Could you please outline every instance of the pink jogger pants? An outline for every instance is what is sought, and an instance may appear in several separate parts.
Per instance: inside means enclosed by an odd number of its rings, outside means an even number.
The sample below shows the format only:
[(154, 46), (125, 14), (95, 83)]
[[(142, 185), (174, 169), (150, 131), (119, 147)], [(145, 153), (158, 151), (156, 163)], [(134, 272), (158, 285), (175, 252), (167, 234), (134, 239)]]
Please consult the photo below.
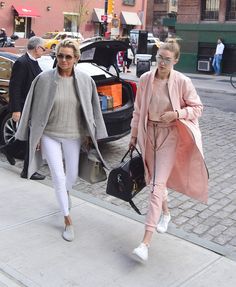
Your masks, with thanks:
[(160, 217), (162, 209), (162, 202), (167, 199), (167, 193), (166, 184), (171, 172), (175, 162), (176, 152), (176, 148), (178, 140), (178, 131), (175, 122), (167, 124), (149, 121), (148, 124), (146, 150), (145, 158), (147, 167), (151, 175), (151, 180), (150, 184), (151, 188), (151, 192), (149, 198), (149, 203), (148, 212), (146, 218), (145, 226), (145, 230), (153, 232), (155, 229)]

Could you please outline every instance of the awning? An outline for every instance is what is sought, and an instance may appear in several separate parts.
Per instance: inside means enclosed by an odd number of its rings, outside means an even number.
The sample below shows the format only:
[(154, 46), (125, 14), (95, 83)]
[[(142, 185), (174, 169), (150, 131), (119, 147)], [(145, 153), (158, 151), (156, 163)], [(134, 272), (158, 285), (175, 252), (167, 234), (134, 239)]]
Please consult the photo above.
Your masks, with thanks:
[(139, 18), (137, 13), (133, 12), (128, 12), (122, 11), (121, 14), (121, 24), (126, 25), (130, 25), (137, 26), (142, 25), (142, 24)]
[[(92, 20), (94, 22), (98, 22), (102, 23), (103, 22), (101, 18), (102, 18), (102, 15), (104, 15), (104, 9), (100, 8), (95, 8), (93, 9)], [(108, 16), (107, 22), (110, 23), (111, 21), (111, 17)]]
[(15, 9), (18, 15), (18, 16), (23, 17), (40, 17), (40, 15), (37, 10), (33, 9), (35, 8), (29, 8), (28, 6), (28, 8), (21, 6), (13, 6), (13, 9)]

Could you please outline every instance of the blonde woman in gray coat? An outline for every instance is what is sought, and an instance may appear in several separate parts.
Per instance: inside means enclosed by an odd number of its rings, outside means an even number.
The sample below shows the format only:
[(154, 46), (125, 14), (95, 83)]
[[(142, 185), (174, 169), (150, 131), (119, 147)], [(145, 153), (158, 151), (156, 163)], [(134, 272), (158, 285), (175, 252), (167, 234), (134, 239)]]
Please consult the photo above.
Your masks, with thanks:
[[(79, 44), (75, 41), (69, 39), (65, 39), (58, 45), (56, 53), (57, 61), (57, 66), (55, 69), (41, 73), (33, 82), (24, 107), (21, 120), (16, 136), (19, 140), (26, 140), (29, 136), (29, 158), (28, 179), (42, 163), (42, 159), (45, 158), (49, 166), (57, 198), (62, 212), (64, 216), (65, 227), (62, 234), (63, 238), (68, 241), (73, 241), (74, 237), (74, 231), (71, 217), (69, 213), (69, 206), (68, 193), (76, 181), (78, 174), (79, 159), (80, 149), (82, 144), (92, 142), (105, 166), (106, 165), (98, 149), (97, 140), (103, 138), (107, 137), (107, 134), (101, 111), (95, 83), (92, 78), (74, 68), (80, 56)], [(63, 157), (65, 161), (65, 171), (63, 164)]]

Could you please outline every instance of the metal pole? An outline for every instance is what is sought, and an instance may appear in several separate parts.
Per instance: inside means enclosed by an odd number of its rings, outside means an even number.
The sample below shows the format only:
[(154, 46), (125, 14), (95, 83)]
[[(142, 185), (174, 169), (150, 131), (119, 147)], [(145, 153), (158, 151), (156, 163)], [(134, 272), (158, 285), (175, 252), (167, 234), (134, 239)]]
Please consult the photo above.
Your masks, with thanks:
[(104, 12), (105, 18), (103, 23), (104, 29), (103, 28), (104, 35), (102, 36), (105, 36), (105, 34), (107, 31), (107, 24), (108, 26), (107, 18), (108, 4), (108, 0), (105, 0)]

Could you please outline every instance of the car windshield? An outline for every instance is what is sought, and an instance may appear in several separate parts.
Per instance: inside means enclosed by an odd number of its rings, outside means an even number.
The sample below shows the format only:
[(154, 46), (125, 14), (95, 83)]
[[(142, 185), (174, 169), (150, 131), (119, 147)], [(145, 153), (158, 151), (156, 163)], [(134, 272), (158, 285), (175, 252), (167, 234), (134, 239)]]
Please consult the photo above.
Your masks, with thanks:
[[(101, 67), (101, 68), (95, 64), (91, 63), (79, 63), (76, 65), (76, 69), (80, 70), (95, 79), (107, 79), (112, 77), (112, 75), (111, 74), (106, 72), (104, 67)], [(44, 71), (52, 69), (54, 61), (51, 56), (42, 56), (42, 57), (38, 59), (39, 64), (42, 70)], [(112, 73), (112, 67), (110, 72)]]
[(42, 37), (44, 39), (52, 39), (58, 34), (55, 32), (56, 33), (49, 32), (45, 33)]
[(51, 56), (48, 56), (47, 55), (40, 57), (38, 60), (38, 62), (43, 72), (44, 71), (49, 70), (53, 68), (54, 61)]
[(105, 79), (110, 78), (113, 76), (111, 75), (94, 64), (90, 63), (78, 63), (75, 68), (81, 71), (82, 71), (88, 75), (94, 78), (107, 78)]

